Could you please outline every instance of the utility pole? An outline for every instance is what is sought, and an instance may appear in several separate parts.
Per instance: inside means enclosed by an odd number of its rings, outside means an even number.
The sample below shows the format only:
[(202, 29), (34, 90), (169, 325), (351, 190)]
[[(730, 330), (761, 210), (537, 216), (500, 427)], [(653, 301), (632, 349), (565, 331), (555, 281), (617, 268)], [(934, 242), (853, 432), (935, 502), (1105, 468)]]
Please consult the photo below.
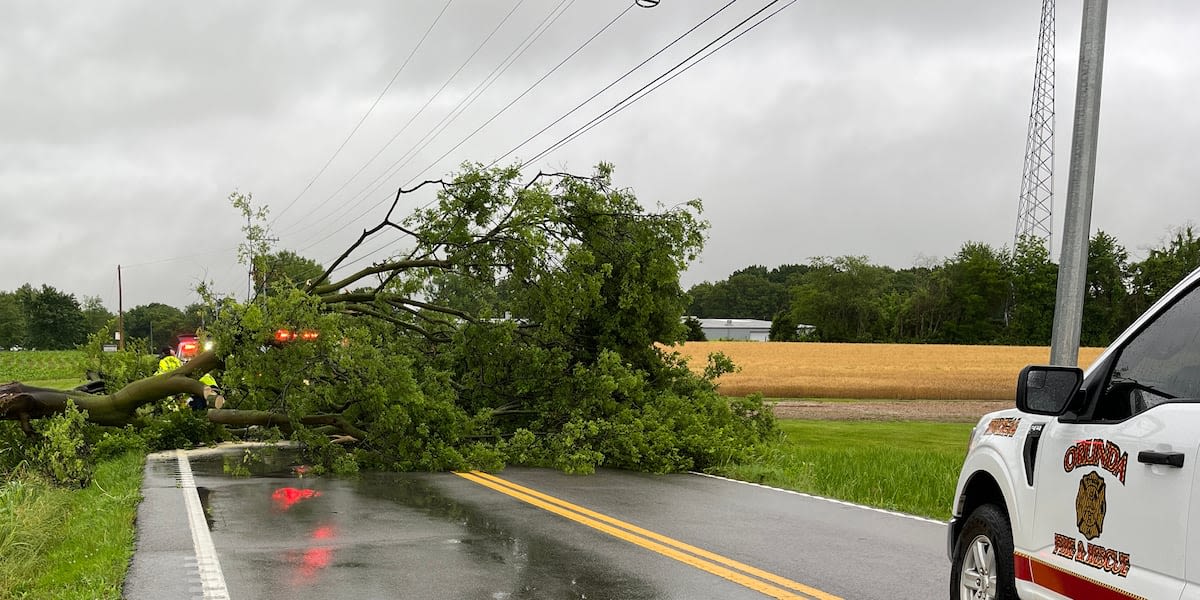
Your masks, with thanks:
[(121, 267), (119, 264), (117, 268), (118, 278), (118, 306), (119, 310), (118, 319), (118, 351), (124, 351), (125, 347), (125, 334), (123, 316), (123, 290), (121, 276)]
[(1083, 301), (1085, 297), (1088, 248), (1094, 184), (1107, 8), (1107, 0), (1084, 0), (1083, 15), (1072, 145), (1062, 249), (1058, 277), (1050, 359), (1053, 365), (1075, 366), (1078, 362), (1079, 341), (1081, 330)]
[(248, 273), (248, 283), (246, 300), (248, 303), (251, 299), (254, 281), (255, 267), (254, 263), (256, 244), (258, 242), (278, 242), (279, 238), (258, 237), (251, 223), (251, 215), (247, 213), (247, 226), (246, 230), (249, 234), (248, 243), (249, 250)]

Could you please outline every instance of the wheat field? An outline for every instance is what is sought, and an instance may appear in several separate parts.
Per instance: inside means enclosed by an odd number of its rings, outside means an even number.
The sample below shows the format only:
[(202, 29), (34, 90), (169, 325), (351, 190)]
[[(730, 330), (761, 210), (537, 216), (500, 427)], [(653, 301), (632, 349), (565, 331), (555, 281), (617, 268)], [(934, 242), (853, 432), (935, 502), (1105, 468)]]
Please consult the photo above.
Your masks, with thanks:
[[(863, 399), (1013, 400), (1017, 375), (1027, 364), (1048, 364), (1050, 348), (1033, 346), (980, 346), (958, 345), (742, 342), (690, 342), (665, 350), (678, 352), (687, 357), (693, 369), (702, 371), (709, 353), (721, 351), (740, 367), (740, 371), (723, 375), (718, 381), (721, 393), (731, 396), (742, 396), (756, 392), (770, 398)], [(1086, 367), (1102, 353), (1103, 348), (1081, 348), (1079, 357), (1080, 367)]]

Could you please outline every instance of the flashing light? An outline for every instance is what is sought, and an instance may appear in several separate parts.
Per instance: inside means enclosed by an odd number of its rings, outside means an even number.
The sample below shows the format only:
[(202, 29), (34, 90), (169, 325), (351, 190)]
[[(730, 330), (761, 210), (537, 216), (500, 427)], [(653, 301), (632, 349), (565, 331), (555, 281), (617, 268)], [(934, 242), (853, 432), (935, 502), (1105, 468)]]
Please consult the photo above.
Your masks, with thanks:
[(277, 344), (283, 344), (298, 341), (304, 341), (309, 342), (316, 341), (319, 337), (319, 331), (312, 329), (306, 329), (299, 332), (281, 327), (274, 332), (273, 341)]
[(182, 357), (192, 357), (197, 353), (198, 345), (195, 341), (185, 341), (180, 344), (179, 352)]

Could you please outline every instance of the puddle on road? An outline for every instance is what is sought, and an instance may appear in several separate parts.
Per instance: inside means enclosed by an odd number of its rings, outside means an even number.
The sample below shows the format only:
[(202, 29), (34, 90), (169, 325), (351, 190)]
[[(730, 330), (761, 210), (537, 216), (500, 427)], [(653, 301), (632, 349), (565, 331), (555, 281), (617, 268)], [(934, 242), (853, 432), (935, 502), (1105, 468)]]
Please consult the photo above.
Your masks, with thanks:
[[(282, 449), (268, 454), (265, 461), (246, 460), (239, 454), (194, 458), (192, 471), (205, 480), (201, 500), (232, 590), (240, 585), (245, 597), (276, 597), (283, 591), (309, 596), (531, 599), (611, 599), (656, 600), (672, 597), (638, 574), (627, 571), (578, 540), (571, 544), (526, 527), (526, 523), (500, 518), (477, 505), (446, 495), (438, 475), (419, 473), (364, 473), (355, 478), (296, 477), (296, 452)], [(249, 477), (228, 477), (230, 457), (249, 471)]]

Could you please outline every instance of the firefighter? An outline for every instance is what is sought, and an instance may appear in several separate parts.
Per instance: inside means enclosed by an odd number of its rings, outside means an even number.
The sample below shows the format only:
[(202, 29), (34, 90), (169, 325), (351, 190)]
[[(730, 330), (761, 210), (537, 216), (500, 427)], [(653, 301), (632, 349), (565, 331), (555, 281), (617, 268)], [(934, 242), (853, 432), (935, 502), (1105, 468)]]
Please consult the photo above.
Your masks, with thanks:
[(164, 346), (159, 353), (159, 360), (156, 375), (166, 373), (174, 370), (182, 366), (182, 362), (175, 354), (174, 349), (168, 346)]
[[(204, 410), (208, 405), (206, 398), (212, 399), (215, 408), (222, 408), (225, 400), (216, 388), (216, 380), (208, 373), (201, 376), (198, 380), (205, 385), (203, 395), (192, 395), (188, 401), (188, 406), (195, 410)], [(167, 346), (162, 348), (159, 354), (159, 361), (156, 375), (170, 372), (182, 366), (182, 361), (177, 357), (173, 348)]]

